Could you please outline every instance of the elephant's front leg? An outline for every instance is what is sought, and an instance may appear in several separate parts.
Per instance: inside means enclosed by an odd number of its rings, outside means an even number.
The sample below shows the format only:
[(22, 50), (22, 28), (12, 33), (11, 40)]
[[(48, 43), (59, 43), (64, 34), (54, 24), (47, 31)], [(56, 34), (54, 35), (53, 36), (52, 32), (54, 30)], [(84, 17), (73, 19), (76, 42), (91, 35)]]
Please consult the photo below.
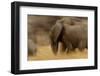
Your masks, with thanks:
[(67, 53), (68, 53), (74, 49), (71, 43), (69, 42), (67, 45)]
[(61, 42), (60, 43), (60, 52), (63, 53), (66, 51), (66, 47), (65, 43)]

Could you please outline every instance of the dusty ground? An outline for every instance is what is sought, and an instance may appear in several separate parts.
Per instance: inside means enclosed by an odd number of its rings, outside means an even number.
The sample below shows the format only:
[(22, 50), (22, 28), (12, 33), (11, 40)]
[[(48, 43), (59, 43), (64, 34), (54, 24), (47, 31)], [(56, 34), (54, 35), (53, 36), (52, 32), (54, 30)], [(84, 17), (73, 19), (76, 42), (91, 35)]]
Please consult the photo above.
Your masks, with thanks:
[(82, 51), (80, 51), (77, 49), (74, 51), (72, 51), (68, 53), (64, 52), (66, 53), (60, 53), (62, 52), (58, 51), (58, 54), (55, 56), (52, 51), (50, 46), (39, 46), (38, 50), (37, 48), (38, 52), (37, 50), (37, 55), (35, 56), (28, 56), (28, 60), (30, 61), (37, 60), (50, 60), (63, 59), (82, 59), (80, 58), (84, 59), (82, 58), (88, 58), (88, 54), (87, 49), (86, 49)]

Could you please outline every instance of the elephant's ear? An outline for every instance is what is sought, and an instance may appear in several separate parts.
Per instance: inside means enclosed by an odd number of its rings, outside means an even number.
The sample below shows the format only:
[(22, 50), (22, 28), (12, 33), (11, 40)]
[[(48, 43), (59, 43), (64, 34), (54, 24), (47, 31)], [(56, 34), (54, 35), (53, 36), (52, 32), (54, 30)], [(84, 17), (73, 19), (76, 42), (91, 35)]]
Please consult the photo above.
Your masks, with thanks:
[(55, 24), (52, 28), (50, 34), (51, 37), (54, 42), (58, 42), (57, 41), (62, 31), (63, 27), (62, 23), (59, 22)]

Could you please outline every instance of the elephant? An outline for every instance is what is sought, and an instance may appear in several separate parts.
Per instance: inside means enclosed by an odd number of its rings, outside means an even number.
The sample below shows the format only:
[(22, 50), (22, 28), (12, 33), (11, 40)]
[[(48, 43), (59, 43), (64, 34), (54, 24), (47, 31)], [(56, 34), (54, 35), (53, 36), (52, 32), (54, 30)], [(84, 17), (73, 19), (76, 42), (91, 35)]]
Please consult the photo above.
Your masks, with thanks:
[(50, 31), (50, 35), (51, 47), (54, 54), (57, 55), (58, 50), (59, 46), (59, 43), (63, 44), (59, 47), (62, 47), (61, 51), (64, 52), (65, 52), (67, 48), (67, 51), (74, 50), (76, 49), (74, 48), (79, 48), (80, 50), (84, 50), (82, 49), (87, 48), (88, 35), (87, 30), (88, 32), (87, 27), (87, 25), (79, 25), (78, 24), (76, 25), (75, 23), (75, 27), (73, 24), (73, 26), (68, 24), (64, 24), (63, 20), (57, 20), (56, 24), (52, 27)]
[(33, 41), (32, 39), (28, 39), (28, 54), (32, 56), (36, 56), (37, 54), (37, 49), (36, 45)]

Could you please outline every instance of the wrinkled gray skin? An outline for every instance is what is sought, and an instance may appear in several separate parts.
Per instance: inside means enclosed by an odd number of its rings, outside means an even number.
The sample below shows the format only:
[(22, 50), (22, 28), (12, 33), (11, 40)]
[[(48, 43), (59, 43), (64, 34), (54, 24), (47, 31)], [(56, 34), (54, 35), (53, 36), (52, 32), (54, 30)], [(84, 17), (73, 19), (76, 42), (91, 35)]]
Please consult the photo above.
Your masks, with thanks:
[(84, 50), (82, 49), (87, 48), (87, 44), (88, 40), (87, 42), (88, 37), (86, 36), (88, 36), (87, 33), (88, 29), (87, 31), (87, 25), (76, 25), (76, 24), (73, 26), (66, 24), (63, 23), (62, 20), (57, 21), (56, 23), (52, 28), (50, 32), (51, 46), (52, 49), (54, 54), (56, 55), (58, 51), (59, 42), (61, 42), (62, 46), (61, 45), (62, 49), (61, 51), (65, 52), (64, 51), (66, 50), (67, 47), (68, 51), (70, 50), (74, 50), (75, 48), (79, 48), (80, 50)]
[(51, 26), (55, 24), (56, 20), (60, 18), (59, 17), (51, 16), (47, 16), (33, 15), (29, 15), (28, 18), (28, 53), (31, 55), (35, 56), (37, 53), (37, 49), (36, 44), (37, 46), (36, 36), (38, 32), (43, 31), (48, 32), (50, 30)]

